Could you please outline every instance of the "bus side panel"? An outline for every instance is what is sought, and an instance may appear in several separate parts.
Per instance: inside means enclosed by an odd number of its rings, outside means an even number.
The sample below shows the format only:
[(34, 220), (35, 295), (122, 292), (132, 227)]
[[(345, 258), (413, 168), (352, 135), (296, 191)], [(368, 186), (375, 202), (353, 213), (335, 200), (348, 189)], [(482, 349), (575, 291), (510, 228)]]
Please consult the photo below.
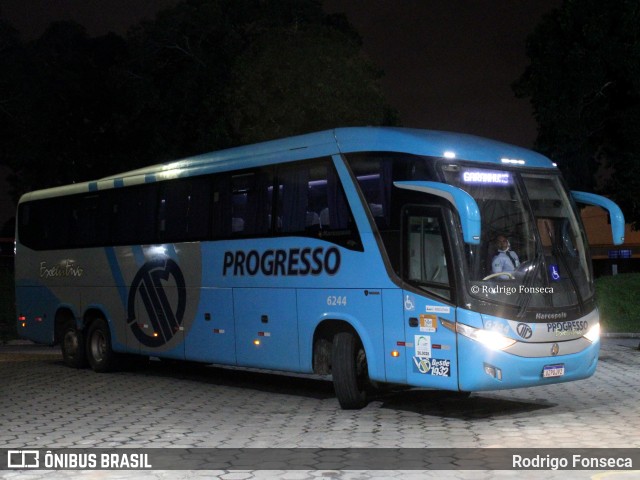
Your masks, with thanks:
[(314, 333), (318, 325), (324, 321), (345, 322), (352, 326), (358, 334), (366, 352), (370, 378), (379, 381), (385, 381), (384, 348), (382, 330), (382, 295), (380, 289), (298, 289), (298, 311), (301, 345), (302, 371), (312, 371), (313, 345)]
[(408, 383), (414, 386), (435, 388), (445, 390), (458, 390), (458, 368), (456, 334), (443, 326), (443, 320), (454, 324), (456, 320), (456, 308), (439, 301), (426, 297), (416, 295), (405, 289), (404, 296), (404, 304), (405, 328), (407, 343), (406, 353), (407, 377)]
[(17, 316), (24, 317), (24, 321), (19, 321), (17, 327), (17, 332), (20, 337), (34, 341), (34, 342), (52, 345), (55, 341), (54, 336), (54, 325), (55, 313), (60, 303), (60, 299), (50, 291), (47, 287), (30, 285), (27, 286), (18, 284), (16, 286), (16, 296)]
[(185, 359), (185, 337), (191, 330), (201, 307), (202, 263), (199, 243), (188, 243), (105, 248), (111, 276), (110, 282), (115, 284), (115, 288), (110, 288), (109, 305), (113, 305), (112, 328), (118, 343), (125, 343), (128, 351), (145, 355), (179, 359)]
[(68, 308), (77, 319), (79, 314), (81, 287), (83, 283), (82, 270), (78, 271), (74, 262), (62, 251), (51, 254), (30, 250), (18, 244), (15, 269), (16, 316), (26, 318), (17, 324), (17, 332), (19, 336), (40, 343), (52, 345), (55, 341), (55, 317), (59, 307)]
[[(401, 289), (384, 289), (383, 294), (384, 342), (384, 352), (386, 368), (386, 382), (404, 384), (407, 380), (407, 368), (405, 363), (404, 356), (410, 354), (408, 349), (405, 353), (405, 348), (402, 346), (405, 341), (405, 336), (403, 306), (403, 294)], [(395, 357), (390, 355), (395, 351), (399, 352), (399, 356)]]
[(233, 288), (236, 335), (236, 349), (238, 357), (238, 365), (244, 366), (296, 371), (300, 370), (300, 362), (298, 348), (298, 335), (296, 297), (295, 289), (277, 288)]
[(235, 332), (232, 288), (203, 288), (200, 295), (201, 303), (191, 328), (185, 335), (185, 355), (187, 360), (232, 365), (236, 364)]

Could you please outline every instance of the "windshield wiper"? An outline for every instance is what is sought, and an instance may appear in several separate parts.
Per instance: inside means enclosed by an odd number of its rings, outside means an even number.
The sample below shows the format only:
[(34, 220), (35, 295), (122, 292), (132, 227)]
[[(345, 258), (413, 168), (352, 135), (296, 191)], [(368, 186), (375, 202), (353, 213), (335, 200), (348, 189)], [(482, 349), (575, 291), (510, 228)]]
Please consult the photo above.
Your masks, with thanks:
[(577, 282), (573, 273), (568, 263), (565, 255), (555, 241), (554, 236), (552, 233), (547, 221), (545, 219), (544, 224), (550, 239), (552, 247), (552, 252), (555, 257), (559, 260), (567, 274), (572, 286), (579, 304), (580, 312), (584, 313), (584, 301), (580, 292)]

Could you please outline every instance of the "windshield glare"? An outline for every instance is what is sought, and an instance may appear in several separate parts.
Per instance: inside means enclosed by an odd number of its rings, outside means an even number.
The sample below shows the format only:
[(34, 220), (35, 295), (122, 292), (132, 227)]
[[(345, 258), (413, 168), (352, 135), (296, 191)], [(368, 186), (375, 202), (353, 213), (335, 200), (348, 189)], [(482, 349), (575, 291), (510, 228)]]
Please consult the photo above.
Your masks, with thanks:
[(465, 245), (469, 279), (467, 287), (472, 296), (491, 302), (499, 302), (521, 307), (559, 307), (579, 304), (592, 296), (593, 292), (584, 238), (565, 189), (557, 175), (533, 174), (456, 165), (443, 165), (442, 169), (447, 183), (457, 186), (470, 194), (476, 201), (480, 210), (482, 222), (482, 235), (480, 245)]

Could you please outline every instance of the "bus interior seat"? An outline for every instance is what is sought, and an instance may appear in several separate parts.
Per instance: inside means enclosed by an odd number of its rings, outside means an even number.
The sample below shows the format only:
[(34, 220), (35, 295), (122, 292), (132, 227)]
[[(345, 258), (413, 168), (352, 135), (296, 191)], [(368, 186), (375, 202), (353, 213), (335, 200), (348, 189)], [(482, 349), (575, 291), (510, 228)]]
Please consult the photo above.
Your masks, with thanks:
[(426, 256), (426, 270), (427, 278), (426, 280), (438, 283), (448, 283), (448, 274), (442, 238), (438, 233), (433, 235), (425, 235), (424, 239)]
[(320, 225), (320, 216), (315, 212), (311, 211), (307, 211), (306, 214), (306, 225), (307, 227), (311, 227), (316, 225)]
[(320, 226), (321, 228), (325, 228), (330, 226), (330, 220), (329, 209), (330, 208), (326, 207), (321, 210), (319, 217), (320, 222)]
[(244, 220), (241, 218), (237, 217), (233, 217), (232, 220), (232, 232), (234, 233), (243, 232), (244, 230)]
[(306, 211), (306, 219), (305, 230), (308, 232), (316, 232), (320, 231), (321, 227), (320, 223), (320, 216), (316, 212), (310, 211)]

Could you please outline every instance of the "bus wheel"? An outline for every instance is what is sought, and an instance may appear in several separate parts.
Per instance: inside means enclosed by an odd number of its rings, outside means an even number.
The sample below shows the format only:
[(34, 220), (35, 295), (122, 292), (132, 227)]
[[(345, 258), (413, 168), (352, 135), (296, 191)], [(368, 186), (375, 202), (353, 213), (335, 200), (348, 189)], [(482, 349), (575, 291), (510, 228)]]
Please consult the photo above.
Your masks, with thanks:
[(62, 337), (60, 342), (63, 359), (66, 365), (75, 368), (82, 368), (86, 367), (87, 363), (84, 340), (82, 333), (78, 330), (73, 322), (68, 322), (64, 325)]
[(334, 335), (332, 353), (332, 373), (335, 392), (341, 407), (345, 409), (360, 409), (367, 405), (367, 388), (369, 384), (367, 362), (364, 348), (354, 334), (350, 332), (341, 332)]
[(87, 358), (92, 369), (96, 372), (104, 373), (115, 370), (117, 366), (117, 354), (111, 349), (111, 342), (110, 333), (107, 322), (103, 319), (98, 318), (91, 323), (87, 333), (86, 344)]

